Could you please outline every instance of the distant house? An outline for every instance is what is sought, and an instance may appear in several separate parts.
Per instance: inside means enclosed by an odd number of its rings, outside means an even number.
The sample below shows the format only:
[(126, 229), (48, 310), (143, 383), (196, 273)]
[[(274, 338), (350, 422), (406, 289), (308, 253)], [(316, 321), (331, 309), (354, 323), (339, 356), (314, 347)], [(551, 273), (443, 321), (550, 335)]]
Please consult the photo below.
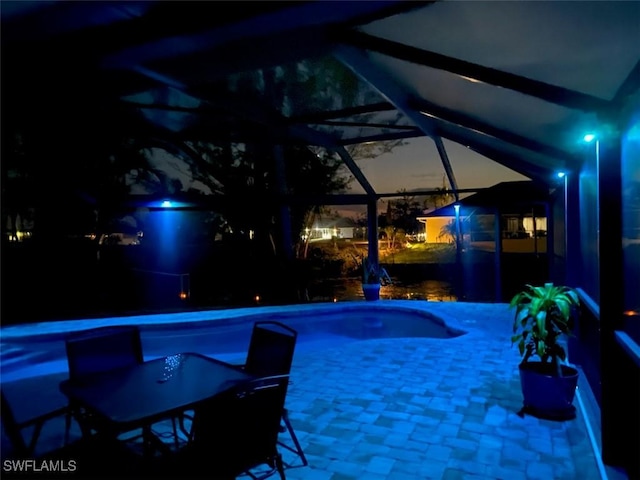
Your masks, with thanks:
[(140, 239), (142, 236), (142, 232), (134, 233), (136, 234), (121, 232), (113, 232), (115, 233), (101, 234), (98, 239), (98, 245), (117, 245), (121, 246), (132, 245), (140, 245)]
[(426, 215), (417, 217), (417, 220), (425, 225), (424, 238), (424, 243), (453, 243), (455, 239), (450, 231), (451, 229), (450, 225), (455, 221), (455, 217), (443, 216), (428, 216), (429, 212), (424, 214)]
[[(460, 233), (461, 239), (466, 245), (479, 249), (493, 250), (498, 230), (502, 241), (502, 249), (506, 252), (546, 252), (547, 243), (546, 238), (548, 226), (547, 217), (548, 188), (530, 181), (501, 182), (500, 183), (451, 204), (427, 213), (416, 219), (425, 224), (425, 243), (454, 243), (457, 230), (455, 204), (459, 205)], [(498, 226), (495, 219), (499, 219)]]
[(342, 217), (331, 219), (321, 219), (316, 221), (309, 233), (311, 240), (330, 239), (335, 238), (350, 239), (354, 238), (354, 231), (356, 227), (355, 221), (353, 219)]

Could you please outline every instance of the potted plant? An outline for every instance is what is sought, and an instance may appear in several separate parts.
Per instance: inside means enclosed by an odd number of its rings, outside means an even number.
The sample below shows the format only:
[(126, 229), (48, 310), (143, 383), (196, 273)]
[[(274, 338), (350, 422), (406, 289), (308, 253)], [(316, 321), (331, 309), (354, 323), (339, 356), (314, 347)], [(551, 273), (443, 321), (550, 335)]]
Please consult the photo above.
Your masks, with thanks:
[(361, 264), (362, 268), (362, 285), (364, 296), (366, 300), (378, 300), (381, 285), (386, 285), (391, 283), (391, 279), (385, 269), (374, 263), (367, 257), (363, 257)]
[(510, 302), (510, 308), (516, 308), (513, 328), (512, 345), (517, 344), (522, 359), (519, 365), (519, 370), (524, 403), (522, 412), (545, 418), (562, 419), (575, 417), (575, 409), (572, 405), (578, 380), (578, 371), (566, 363), (566, 352), (562, 343), (563, 337), (571, 334), (573, 309), (579, 306), (579, 299), (575, 290), (565, 286), (557, 286), (552, 283), (546, 283), (542, 286), (526, 285), (525, 289), (516, 294)]

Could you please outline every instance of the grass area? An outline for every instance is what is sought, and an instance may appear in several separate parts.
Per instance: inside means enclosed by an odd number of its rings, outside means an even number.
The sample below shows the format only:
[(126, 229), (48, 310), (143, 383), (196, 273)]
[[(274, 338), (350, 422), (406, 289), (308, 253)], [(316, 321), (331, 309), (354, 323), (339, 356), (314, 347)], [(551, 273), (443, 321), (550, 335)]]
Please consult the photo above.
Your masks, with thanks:
[(396, 250), (390, 252), (385, 249), (381, 249), (380, 254), (381, 263), (400, 263), (404, 264), (419, 263), (450, 263), (455, 261), (455, 247), (449, 244), (441, 243), (434, 244), (430, 243), (413, 243), (404, 248)]
[[(455, 246), (444, 243), (410, 243), (400, 248), (388, 249), (386, 241), (380, 241), (379, 252), (381, 263), (407, 264), (442, 263), (450, 263), (455, 262)], [(328, 261), (342, 262), (344, 270), (358, 269), (356, 260), (367, 255), (367, 242), (353, 242), (346, 240), (328, 240), (314, 242), (309, 248), (316, 252), (310, 256), (319, 256)]]

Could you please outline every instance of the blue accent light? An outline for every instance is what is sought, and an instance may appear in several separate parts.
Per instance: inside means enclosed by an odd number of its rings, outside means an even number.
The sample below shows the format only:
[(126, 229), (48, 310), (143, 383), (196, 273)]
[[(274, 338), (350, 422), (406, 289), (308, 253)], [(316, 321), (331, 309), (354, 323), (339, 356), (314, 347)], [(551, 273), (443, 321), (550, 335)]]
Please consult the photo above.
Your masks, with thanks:
[(558, 178), (564, 178), (566, 174), (565, 172), (561, 171), (560, 172), (556, 172), (558, 173), (556, 174)]
[(196, 205), (190, 202), (175, 200), (164, 199), (166, 200), (154, 200), (143, 203), (144, 206), (148, 208), (161, 210), (163, 209), (167, 210), (168, 209), (172, 210), (179, 209), (192, 208)]
[(458, 213), (460, 209), (460, 205), (458, 204), (454, 204), (454, 208), (456, 213)]
[(147, 208), (151, 208), (157, 210), (173, 210), (185, 208), (192, 208), (196, 206), (193, 202), (186, 202), (179, 200), (171, 200), (167, 199), (165, 200), (156, 200), (144, 201), (139, 204), (139, 206)]
[(592, 133), (590, 133), (584, 135), (583, 140), (588, 143), (592, 142), (595, 138), (596, 140), (596, 135)]

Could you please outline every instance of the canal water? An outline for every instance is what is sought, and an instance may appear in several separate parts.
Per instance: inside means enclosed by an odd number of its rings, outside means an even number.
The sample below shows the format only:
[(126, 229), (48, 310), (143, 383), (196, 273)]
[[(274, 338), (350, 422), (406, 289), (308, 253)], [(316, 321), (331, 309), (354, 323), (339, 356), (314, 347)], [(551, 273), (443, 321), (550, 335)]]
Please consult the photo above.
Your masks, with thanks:
[[(392, 285), (381, 286), (380, 295), (381, 299), (400, 299), (442, 301), (458, 301), (451, 283), (441, 280), (409, 280), (407, 281), (395, 281)], [(329, 279), (311, 284), (308, 289), (310, 302), (318, 302), (360, 300), (364, 299), (361, 278), (340, 278), (338, 279)]]

